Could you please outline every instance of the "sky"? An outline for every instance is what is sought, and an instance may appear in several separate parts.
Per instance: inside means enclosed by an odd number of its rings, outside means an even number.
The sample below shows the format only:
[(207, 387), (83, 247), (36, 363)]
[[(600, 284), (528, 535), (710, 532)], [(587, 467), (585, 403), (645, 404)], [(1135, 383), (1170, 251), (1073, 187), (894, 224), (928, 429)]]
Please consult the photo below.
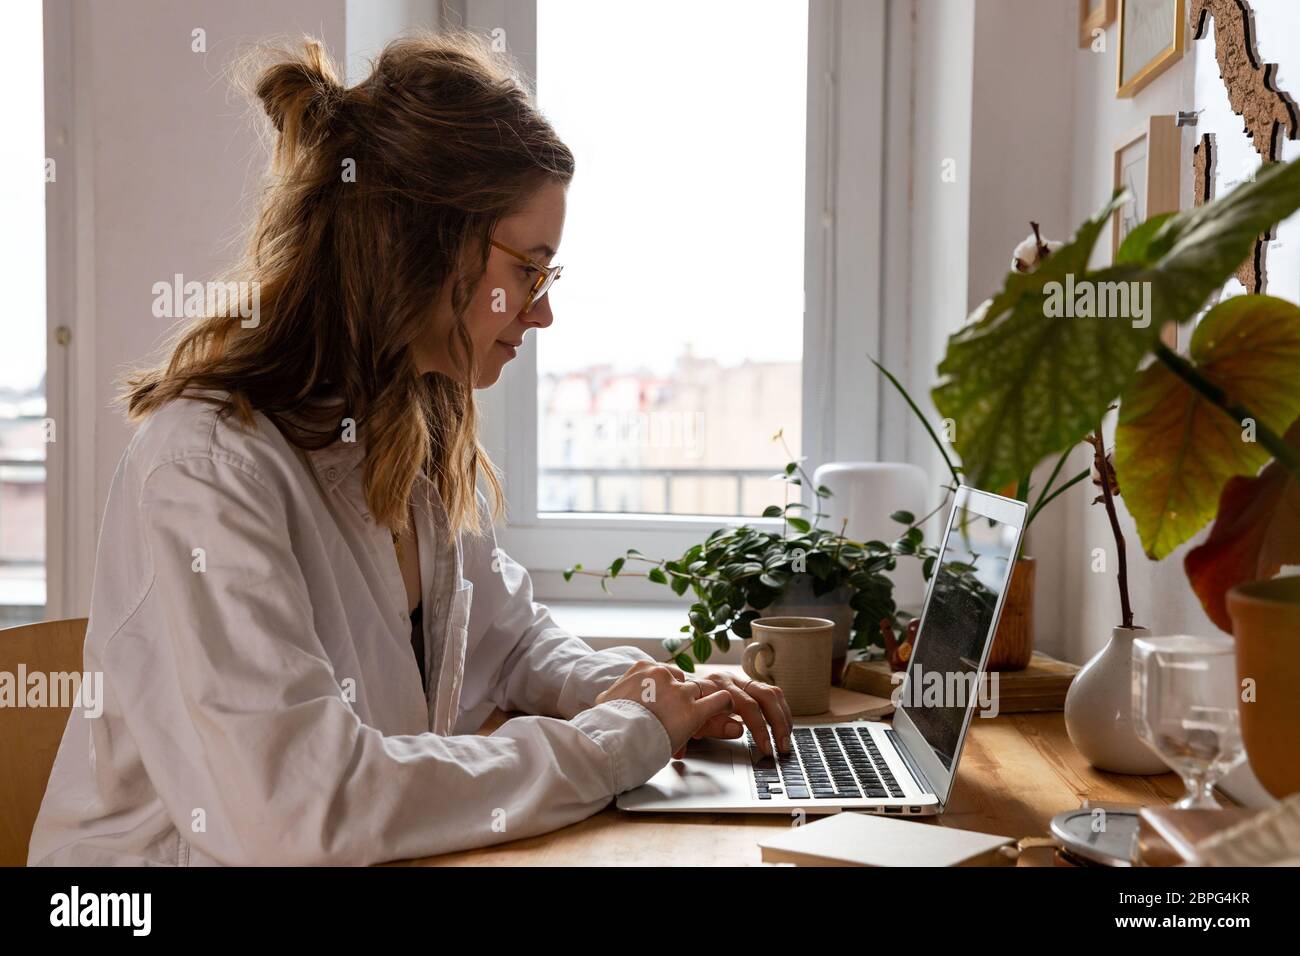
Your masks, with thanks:
[(538, 103), (577, 157), (564, 238), (555, 262), (566, 267), (550, 294), (556, 322), (537, 340), (539, 370), (556, 372), (602, 362), (666, 374), (684, 347), (732, 366), (744, 360), (799, 360), (802, 354), (807, 4), (788, 0), (663, 0), (651, 5), (565, 0), (538, 0)]

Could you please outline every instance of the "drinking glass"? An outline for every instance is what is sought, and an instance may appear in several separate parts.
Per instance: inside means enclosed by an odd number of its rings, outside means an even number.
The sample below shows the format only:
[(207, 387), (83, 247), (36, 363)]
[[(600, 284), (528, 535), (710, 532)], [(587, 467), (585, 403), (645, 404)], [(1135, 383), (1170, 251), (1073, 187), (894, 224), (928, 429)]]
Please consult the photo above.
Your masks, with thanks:
[(1237, 708), (1236, 660), (1233, 641), (1225, 637), (1199, 637), (1179, 635), (1141, 638), (1134, 641), (1132, 679), (1133, 708), (1139, 737), (1181, 776), (1188, 792), (1174, 808), (1219, 809), (1211, 791), (1218, 780), (1245, 758)]

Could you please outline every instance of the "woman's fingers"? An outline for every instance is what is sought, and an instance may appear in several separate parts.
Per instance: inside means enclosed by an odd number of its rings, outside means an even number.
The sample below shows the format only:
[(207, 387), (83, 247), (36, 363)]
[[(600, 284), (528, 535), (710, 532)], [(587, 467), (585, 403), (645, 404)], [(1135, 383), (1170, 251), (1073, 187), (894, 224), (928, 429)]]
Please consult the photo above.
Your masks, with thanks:
[(772, 729), (772, 734), (780, 750), (785, 751), (790, 748), (790, 737), (793, 727), (793, 716), (780, 688), (755, 681), (745, 684), (744, 692), (757, 701)]
[(726, 714), (711, 719), (699, 728), (694, 735), (695, 739), (710, 738), (735, 739), (743, 735), (744, 731), (744, 722), (740, 717), (734, 714)]
[(726, 689), (734, 702), (736, 713), (741, 717), (753, 736), (760, 752), (764, 756), (774, 756), (767, 721), (762, 708), (756, 699), (745, 691), (741, 690), (738, 685), (733, 684)]

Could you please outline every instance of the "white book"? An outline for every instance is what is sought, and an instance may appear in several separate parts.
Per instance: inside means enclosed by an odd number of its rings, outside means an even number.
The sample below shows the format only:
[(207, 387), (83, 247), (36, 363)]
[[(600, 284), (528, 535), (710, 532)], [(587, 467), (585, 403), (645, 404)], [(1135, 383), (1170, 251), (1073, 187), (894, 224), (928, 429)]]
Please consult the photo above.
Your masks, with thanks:
[(875, 815), (844, 811), (795, 828), (760, 842), (763, 862), (816, 866), (1014, 866), (1016, 841), (1006, 837)]

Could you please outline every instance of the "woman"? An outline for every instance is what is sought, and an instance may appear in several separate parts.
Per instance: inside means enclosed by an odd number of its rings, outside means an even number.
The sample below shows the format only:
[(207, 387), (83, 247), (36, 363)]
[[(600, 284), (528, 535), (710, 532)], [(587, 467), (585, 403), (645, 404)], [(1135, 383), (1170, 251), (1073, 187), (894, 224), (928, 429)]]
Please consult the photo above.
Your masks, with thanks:
[[(100, 536), (85, 667), (104, 674), (103, 716), (71, 715), (31, 842), (29, 861), (48, 864), (355, 864), (421, 856), (524, 837), (580, 820), (650, 777), (693, 736), (738, 737), (747, 723), (766, 751), (769, 730), (787, 747), (790, 715), (777, 688), (728, 677), (692, 680), (631, 647), (594, 653), (534, 603), (528, 573), (497, 548), (492, 523), (502, 511), (501, 486), (477, 438), (473, 389), (492, 385), (529, 330), (550, 326), (551, 259), (560, 242), (573, 156), (529, 102), (520, 82), (471, 37), (438, 35), (395, 41), (364, 82), (345, 90), (313, 42), (262, 71), (254, 88), (276, 131), (275, 159), (247, 261), (239, 272), (248, 297), (185, 328), (165, 365), (131, 378), (125, 397), (132, 417), (142, 422), (114, 476)], [(526, 713), (489, 736), (457, 735), (460, 715), (485, 702)], [(481, 474), (493, 498), (491, 513), (475, 482)]]

